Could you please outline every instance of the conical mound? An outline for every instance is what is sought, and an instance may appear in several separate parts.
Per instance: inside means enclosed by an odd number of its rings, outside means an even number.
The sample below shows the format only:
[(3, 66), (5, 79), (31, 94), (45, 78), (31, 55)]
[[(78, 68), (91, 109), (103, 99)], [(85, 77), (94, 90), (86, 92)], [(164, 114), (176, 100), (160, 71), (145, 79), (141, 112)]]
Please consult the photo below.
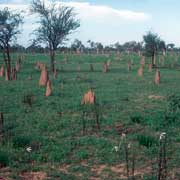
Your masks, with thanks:
[(157, 70), (155, 76), (155, 84), (158, 84), (156, 85), (160, 84), (160, 72), (161, 71)]
[(5, 75), (5, 71), (4, 66), (3, 64), (0, 69), (0, 77), (3, 77)]
[(140, 68), (138, 70), (138, 76), (141, 77), (143, 76), (143, 67), (141, 65)]
[(49, 78), (48, 77), (48, 71), (47, 73), (46, 67), (44, 64), (41, 71), (41, 73), (39, 81), (39, 86), (46, 86), (47, 82)]
[(51, 81), (49, 80), (48, 79), (46, 87), (46, 91), (45, 96), (47, 97), (51, 95), (52, 91), (51, 85)]
[(81, 104), (95, 104), (96, 103), (96, 99), (95, 94), (91, 89), (86, 93), (85, 93), (83, 98)]

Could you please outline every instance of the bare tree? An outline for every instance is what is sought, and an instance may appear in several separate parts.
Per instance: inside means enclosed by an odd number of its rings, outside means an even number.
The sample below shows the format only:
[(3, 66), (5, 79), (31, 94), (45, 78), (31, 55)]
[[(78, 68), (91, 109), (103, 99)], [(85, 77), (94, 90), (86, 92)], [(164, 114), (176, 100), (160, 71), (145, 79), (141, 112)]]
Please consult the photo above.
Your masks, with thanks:
[(33, 0), (31, 4), (31, 12), (39, 15), (41, 20), (37, 22), (40, 24), (39, 28), (35, 30), (36, 37), (36, 41), (39, 43), (46, 43), (49, 49), (51, 62), (51, 71), (54, 72), (55, 68), (55, 52), (60, 44), (62, 44), (66, 39), (69, 34), (70, 34), (80, 26), (80, 24), (79, 20), (75, 18), (75, 16), (74, 9), (72, 8), (61, 5), (54, 4), (54, 3), (49, 6), (45, 6), (45, 5), (44, 1), (40, 0)]

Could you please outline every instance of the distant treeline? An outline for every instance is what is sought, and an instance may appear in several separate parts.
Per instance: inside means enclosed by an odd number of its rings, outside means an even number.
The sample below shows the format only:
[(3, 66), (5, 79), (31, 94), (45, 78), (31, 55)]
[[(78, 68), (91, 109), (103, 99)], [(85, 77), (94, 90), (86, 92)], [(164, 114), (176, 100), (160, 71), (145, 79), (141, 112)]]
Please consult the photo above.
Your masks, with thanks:
[[(95, 43), (89, 40), (90, 44), (88, 47), (82, 44), (82, 42), (76, 39), (69, 47), (65, 46), (57, 48), (56, 53), (60, 53), (83, 54), (99, 54), (116, 53), (120, 53), (124, 52), (129, 53), (139, 53), (145, 51), (145, 48), (142, 42), (138, 42), (134, 41), (127, 42), (123, 44), (116, 43), (112, 45), (106, 46), (104, 46), (100, 43)], [(11, 46), (10, 50), (13, 54), (15, 52), (22, 53), (47, 53), (49, 52), (49, 48), (48, 47), (44, 47), (39, 45), (35, 45), (33, 44), (27, 47), (22, 46), (22, 45), (17, 44)], [(167, 44), (166, 47), (165, 51), (167, 51), (180, 52), (180, 48), (175, 47), (175, 45), (173, 44)], [(2, 47), (0, 50), (1, 54), (3, 51)]]

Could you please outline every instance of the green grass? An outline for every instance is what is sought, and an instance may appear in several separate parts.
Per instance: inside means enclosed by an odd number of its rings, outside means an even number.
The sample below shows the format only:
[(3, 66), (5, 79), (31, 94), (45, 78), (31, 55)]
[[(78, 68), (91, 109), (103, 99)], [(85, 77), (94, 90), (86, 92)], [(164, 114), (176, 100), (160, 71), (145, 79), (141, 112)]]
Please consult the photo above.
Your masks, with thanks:
[[(27, 54), (24, 58), (21, 71), (19, 72), (17, 81), (5, 81), (4, 78), (0, 78), (0, 110), (4, 115), (4, 128), (3, 139), (1, 143), (0, 163), (1, 165), (1, 158), (5, 165), (9, 167), (9, 176), (13, 179), (18, 178), (22, 172), (39, 171), (46, 172), (49, 179), (89, 179), (92, 177), (98, 177), (101, 179), (122, 179), (118, 173), (114, 173), (111, 168), (125, 163), (122, 149), (120, 153), (116, 153), (112, 148), (120, 143), (122, 133), (126, 133), (128, 142), (131, 143), (131, 149), (137, 153), (136, 170), (140, 170), (144, 164), (147, 167), (151, 166), (150, 160), (158, 157), (158, 147), (159, 133), (166, 131), (168, 138), (168, 172), (175, 171), (179, 178), (177, 169), (180, 165), (180, 143), (180, 120), (178, 112), (174, 112), (168, 115), (165, 123), (165, 114), (168, 113), (169, 104), (173, 104), (166, 98), (173, 94), (180, 95), (180, 74), (179, 61), (175, 67), (170, 66), (176, 61), (171, 54), (166, 57), (165, 66), (160, 65), (161, 79), (161, 85), (154, 85), (155, 70), (149, 74), (148, 69), (148, 63), (149, 59), (146, 59), (147, 64), (145, 68), (143, 77), (138, 77), (137, 72), (139, 65), (140, 58), (136, 55), (123, 55), (117, 58), (113, 54), (109, 57), (104, 56), (86, 55), (57, 55), (57, 62), (56, 66), (60, 71), (56, 80), (50, 75), (52, 82), (53, 94), (49, 97), (45, 97), (45, 88), (38, 87), (40, 72), (34, 68), (36, 60), (46, 63), (49, 70), (49, 57), (41, 54), (37, 54), (33, 55)], [(94, 90), (99, 106), (101, 125), (100, 131), (93, 128), (91, 122), (87, 124), (86, 132), (83, 136), (82, 127), (82, 117), (83, 109), (81, 102), (83, 95), (91, 86)], [(102, 72), (103, 61), (111, 60), (110, 70), (107, 74)], [(93, 172), (93, 168), (98, 167), (99, 164), (107, 166), (99, 173)], [(166, 97), (161, 100), (149, 99), (148, 95), (158, 95)], [(130, 72), (127, 71), (127, 64), (128, 60), (133, 60), (134, 64)], [(32, 107), (23, 99), (30, 96), (32, 100)], [(150, 179), (152, 175), (145, 171), (146, 179)], [(91, 62), (94, 67), (94, 72), (89, 72)], [(32, 152), (28, 153), (25, 149), (32, 146)], [(13, 54), (13, 63), (15, 63), (17, 55)], [(7, 174), (0, 170), (0, 177)], [(77, 68), (80, 63), (81, 69), (78, 73)], [(64, 89), (61, 88), (61, 82), (64, 82)], [(32, 80), (27, 79), (32, 74)], [(0, 65), (3, 62), (1, 56)], [(174, 116), (175, 120), (169, 119)], [(92, 108), (87, 107), (90, 112)], [(92, 115), (90, 119), (94, 120)], [(155, 167), (157, 171), (157, 163)]]

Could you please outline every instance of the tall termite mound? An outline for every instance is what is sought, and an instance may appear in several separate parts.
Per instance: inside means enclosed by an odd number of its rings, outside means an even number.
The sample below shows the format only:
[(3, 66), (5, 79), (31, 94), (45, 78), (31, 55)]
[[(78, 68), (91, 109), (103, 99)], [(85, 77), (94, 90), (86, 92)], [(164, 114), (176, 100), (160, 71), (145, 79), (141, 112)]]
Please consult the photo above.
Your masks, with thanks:
[(4, 66), (3, 64), (0, 69), (0, 77), (3, 77), (5, 75), (5, 71)]
[(138, 76), (141, 77), (143, 76), (143, 66), (140, 66), (138, 70)]
[(160, 79), (161, 81), (160, 76), (160, 71), (158, 70), (156, 70), (155, 79), (155, 84), (158, 84), (156, 85), (160, 84)]
[(51, 81), (49, 80), (48, 79), (46, 87), (46, 91), (45, 96), (47, 97), (51, 95), (52, 91), (51, 85)]
[(41, 73), (39, 81), (39, 86), (46, 86), (48, 80), (49, 80), (48, 76), (48, 72), (46, 68), (46, 66), (44, 63), (41, 70)]

